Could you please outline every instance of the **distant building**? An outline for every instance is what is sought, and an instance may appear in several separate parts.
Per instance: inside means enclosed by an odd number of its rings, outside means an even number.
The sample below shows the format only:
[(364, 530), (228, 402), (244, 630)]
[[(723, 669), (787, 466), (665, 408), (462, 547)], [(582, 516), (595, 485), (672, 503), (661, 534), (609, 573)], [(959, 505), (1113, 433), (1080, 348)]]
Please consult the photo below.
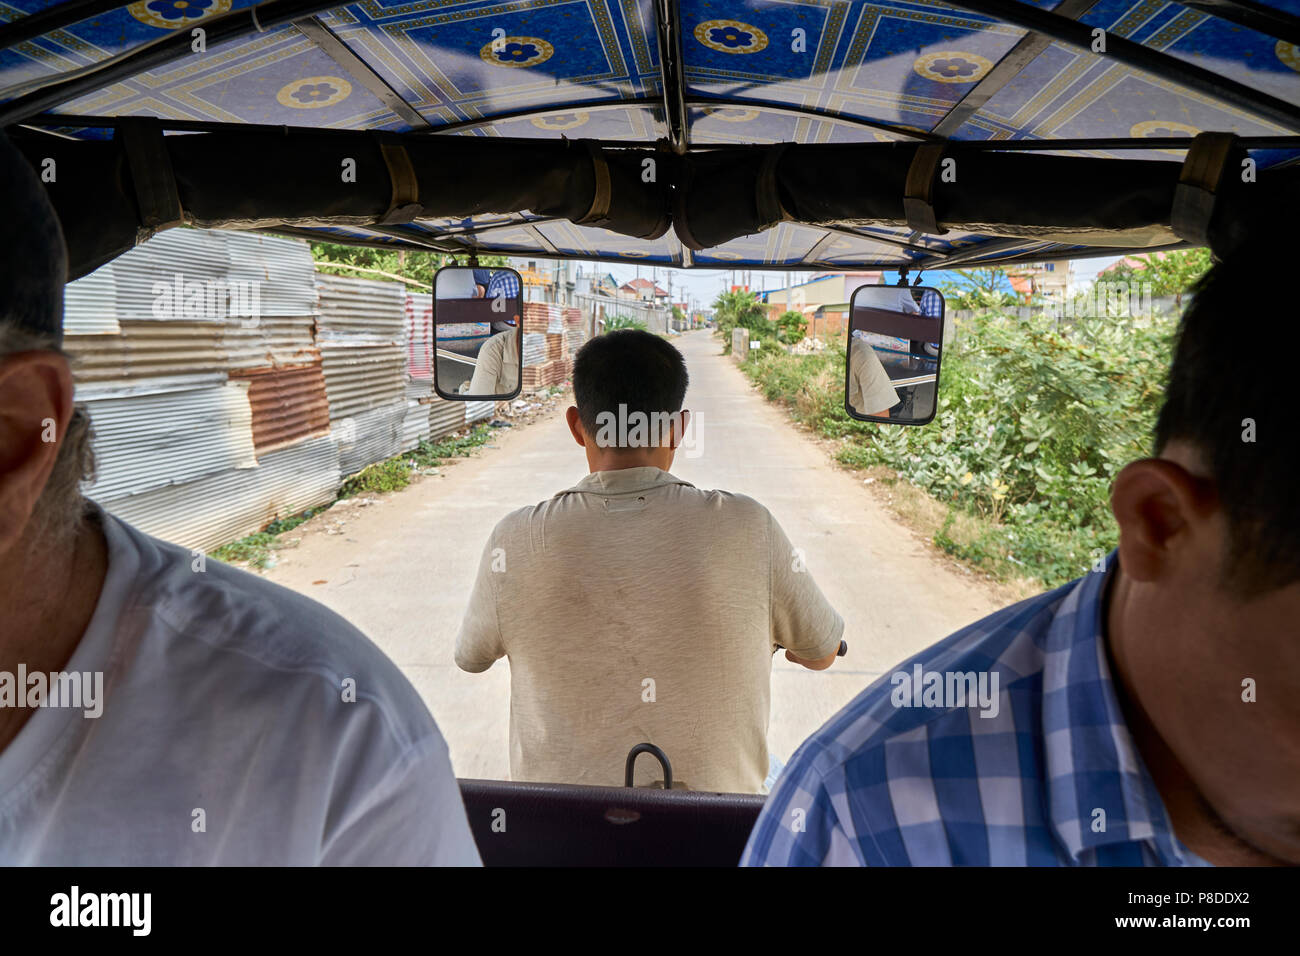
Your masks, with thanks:
[(651, 280), (643, 278), (636, 278), (622, 285), (619, 290), (627, 295), (658, 304), (666, 304), (670, 296), (669, 292)]
[(1007, 268), (1007, 275), (1013, 290), (1027, 303), (1037, 297), (1048, 302), (1062, 302), (1073, 293), (1073, 279), (1072, 264), (1069, 260), (1057, 262), (1030, 263), (1011, 266)]
[(820, 338), (825, 341), (846, 336), (851, 297), (854, 290), (860, 286), (880, 284), (883, 274), (878, 271), (859, 271), (855, 272), (820, 272), (803, 282), (760, 292), (759, 298), (767, 307), (769, 320), (775, 321), (788, 310), (803, 313), (807, 336)]
[(618, 295), (620, 288), (620, 284), (611, 273), (591, 274), (590, 292), (593, 294), (613, 296)]
[(572, 304), (575, 285), (570, 261), (558, 260), (539, 261), (520, 258), (510, 258), (510, 265), (520, 274), (523, 284), (523, 297), (525, 301), (567, 305)]
[(1101, 280), (1108, 278), (1114, 273), (1122, 270), (1127, 271), (1140, 271), (1146, 269), (1148, 264), (1145, 260), (1148, 256), (1153, 260), (1161, 260), (1171, 253), (1156, 251), (1158, 252), (1141, 254), (1141, 258), (1134, 256), (1126, 256), (1108, 266), (1099, 272), (1097, 278)]

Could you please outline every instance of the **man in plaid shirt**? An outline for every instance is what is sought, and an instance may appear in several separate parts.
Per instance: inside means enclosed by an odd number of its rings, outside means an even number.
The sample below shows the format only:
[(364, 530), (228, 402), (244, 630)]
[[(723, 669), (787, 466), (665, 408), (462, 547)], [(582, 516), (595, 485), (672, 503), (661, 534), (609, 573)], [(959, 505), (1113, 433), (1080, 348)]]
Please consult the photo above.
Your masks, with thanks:
[[(1291, 386), (1285, 375), (1229, 373), (1222, 362), (1222, 329), (1240, 315), (1239, 291), (1252, 285), (1250, 252), (1217, 266), (1200, 286), (1185, 316), (1155, 436), (1156, 457), (1132, 462), (1114, 476), (1110, 500), (1120, 531), (1118, 548), (1082, 578), (972, 624), (884, 675), (802, 745), (775, 786), (741, 860), (743, 865), (1232, 865), (1300, 863), (1300, 578), (1300, 499), (1294, 488), (1300, 434)], [(1269, 324), (1282, 356), (1300, 351), (1300, 333), (1279, 315)]]

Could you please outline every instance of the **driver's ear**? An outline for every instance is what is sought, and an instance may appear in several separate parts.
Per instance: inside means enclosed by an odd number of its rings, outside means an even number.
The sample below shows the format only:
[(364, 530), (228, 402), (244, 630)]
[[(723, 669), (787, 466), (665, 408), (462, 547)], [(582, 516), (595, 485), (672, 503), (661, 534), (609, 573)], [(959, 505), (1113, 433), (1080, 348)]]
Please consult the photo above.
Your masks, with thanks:
[(683, 440), (687, 429), (691, 414), (688, 410), (682, 409), (678, 414), (672, 426), (670, 441), (670, 447), (675, 450), (679, 448)]
[(1179, 565), (1191, 561), (1213, 560), (1208, 553), (1200, 554), (1196, 539), (1213, 511), (1213, 493), (1203, 480), (1193, 476), (1176, 463), (1166, 459), (1150, 458), (1131, 462), (1117, 474), (1111, 492), (1111, 507), (1120, 529), (1119, 556), (1125, 575), (1139, 581), (1156, 581), (1166, 576)]
[(565, 416), (567, 425), (577, 444), (585, 448), (587, 441), (582, 425), (579, 410), (574, 406), (570, 406), (566, 411)]

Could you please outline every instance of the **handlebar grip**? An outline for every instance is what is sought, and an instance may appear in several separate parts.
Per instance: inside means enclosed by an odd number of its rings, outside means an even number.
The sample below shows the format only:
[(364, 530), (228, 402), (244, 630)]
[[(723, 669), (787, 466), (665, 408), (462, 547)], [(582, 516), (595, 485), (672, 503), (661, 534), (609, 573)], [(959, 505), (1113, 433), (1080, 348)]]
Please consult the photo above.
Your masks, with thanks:
[[(847, 641), (842, 639), (836, 652), (836, 656), (841, 657), (846, 656), (848, 648)], [(774, 646), (773, 655), (777, 651), (786, 649), (781, 645), (778, 644)]]

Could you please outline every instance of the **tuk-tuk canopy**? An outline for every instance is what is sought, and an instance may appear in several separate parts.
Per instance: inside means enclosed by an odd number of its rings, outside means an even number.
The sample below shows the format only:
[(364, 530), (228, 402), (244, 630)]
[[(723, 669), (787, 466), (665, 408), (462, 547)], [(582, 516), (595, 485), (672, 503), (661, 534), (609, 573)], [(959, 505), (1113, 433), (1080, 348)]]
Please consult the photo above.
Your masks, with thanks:
[(252, 229), (380, 246), (712, 267), (926, 269), (1209, 245), (1221, 251), (1294, 206), (1300, 125), (1300, 0), (979, 0), (872, 3), (848, 0), (373, 0), (340, 7), (315, 0), (8, 0), (0, 18), (0, 123), (43, 175), (67, 234), (75, 278), (161, 229), (184, 223)]

